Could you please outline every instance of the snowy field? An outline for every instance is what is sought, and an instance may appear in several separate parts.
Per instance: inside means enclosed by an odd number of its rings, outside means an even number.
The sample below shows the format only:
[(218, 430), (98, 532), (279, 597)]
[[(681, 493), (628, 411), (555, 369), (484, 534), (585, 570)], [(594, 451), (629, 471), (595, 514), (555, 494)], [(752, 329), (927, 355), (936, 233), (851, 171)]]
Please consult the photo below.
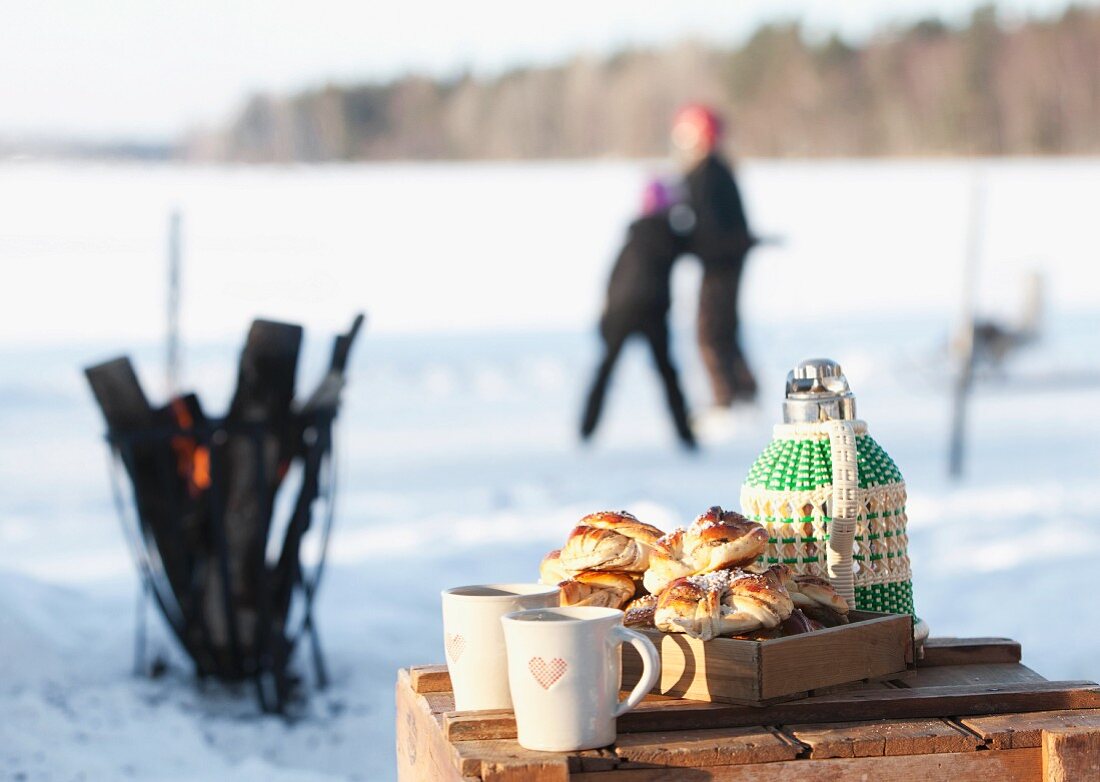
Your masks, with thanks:
[[(872, 432), (898, 462), (908, 480), (911, 549), (918, 611), (938, 635), (1004, 635), (1022, 641), (1026, 662), (1051, 679), (1100, 679), (1100, 612), (1089, 596), (1100, 545), (1100, 387), (1024, 389), (1013, 380), (1100, 369), (1100, 277), (1094, 213), (1100, 198), (1100, 161), (744, 163), (742, 169), (750, 220), (785, 243), (754, 255), (746, 279), (747, 346), (762, 383), (761, 402), (693, 456), (678, 452), (647, 357), (639, 346), (624, 356), (594, 448), (580, 449), (573, 434), (596, 346), (590, 331), (612, 253), (650, 165), (613, 163), (507, 166), (442, 165), (240, 169), (5, 164), (0, 173), (0, 367), (0, 778), (32, 780), (123, 779), (387, 780), (393, 776), (393, 679), (398, 666), (443, 660), (438, 590), (463, 583), (536, 579), (538, 559), (588, 510), (623, 507), (662, 527), (685, 523), (712, 503), (736, 507), (740, 482), (779, 416), (784, 374), (797, 359), (822, 353), (842, 361)], [(131, 674), (136, 580), (110, 502), (101, 424), (78, 368), (125, 351), (134, 354), (149, 391), (160, 399), (163, 225), (170, 207), (182, 208), (186, 227), (185, 376), (213, 411), (226, 403), (246, 322), (257, 313), (304, 322), (311, 338), (299, 383), (310, 386), (335, 331), (361, 306), (373, 317), (356, 352), (339, 445), (341, 492), (336, 532), (317, 611), (334, 681), (295, 721), (256, 717), (252, 690), (198, 689), (160, 628), (152, 645), (173, 660), (167, 675), (152, 681)], [(974, 179), (984, 191), (983, 309), (1007, 317), (1017, 308), (1023, 271), (1043, 271), (1048, 302), (1044, 341), (1009, 365), (1004, 380), (981, 387), (973, 403), (966, 479), (953, 484), (944, 477), (949, 405), (944, 347), (958, 303)], [(706, 389), (689, 333), (696, 272), (687, 262), (676, 274), (677, 354), (694, 407), (705, 405)]]

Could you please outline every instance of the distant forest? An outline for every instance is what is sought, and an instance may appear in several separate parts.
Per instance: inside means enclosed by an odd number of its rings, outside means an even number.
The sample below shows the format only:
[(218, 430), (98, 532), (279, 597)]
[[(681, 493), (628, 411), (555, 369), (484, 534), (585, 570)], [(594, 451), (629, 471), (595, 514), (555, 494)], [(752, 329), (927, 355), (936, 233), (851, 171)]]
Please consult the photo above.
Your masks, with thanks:
[(1070, 8), (1059, 17), (1005, 26), (988, 6), (977, 10), (962, 29), (931, 20), (879, 35), (856, 47), (836, 38), (810, 41), (797, 24), (764, 26), (738, 49), (688, 42), (665, 48), (630, 50), (605, 58), (577, 57), (559, 66), (522, 68), (492, 77), (464, 76), (447, 80), (408, 76), (385, 84), (333, 85), (291, 96), (256, 95), (223, 129), (191, 134), (183, 148), (190, 159), (262, 162), (399, 159), (506, 159), (661, 156), (668, 151), (667, 130), (671, 114), (685, 101), (702, 100), (719, 107), (730, 119), (732, 149), (742, 157), (818, 156), (1100, 154), (1100, 8)]

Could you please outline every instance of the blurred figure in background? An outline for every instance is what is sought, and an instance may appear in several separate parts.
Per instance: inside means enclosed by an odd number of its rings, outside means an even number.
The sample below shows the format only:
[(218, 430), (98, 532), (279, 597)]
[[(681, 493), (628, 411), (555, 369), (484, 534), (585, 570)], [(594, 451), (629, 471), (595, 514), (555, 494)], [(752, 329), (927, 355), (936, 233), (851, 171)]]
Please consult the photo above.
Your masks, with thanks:
[(739, 190), (731, 169), (719, 150), (723, 129), (722, 120), (712, 109), (699, 104), (691, 104), (681, 109), (675, 117), (672, 129), (672, 141), (685, 173), (685, 190), (694, 218), (687, 249), (701, 260), (704, 270), (697, 319), (697, 338), (701, 356), (711, 383), (715, 405), (726, 408), (737, 402), (751, 402), (755, 397), (758, 386), (741, 349), (739, 334), (738, 293), (745, 257), (756, 241), (748, 226)]
[(597, 426), (610, 377), (623, 346), (630, 336), (637, 335), (646, 338), (656, 367), (664, 386), (668, 406), (680, 441), (687, 448), (694, 449), (696, 445), (678, 375), (670, 355), (668, 317), (670, 306), (670, 275), (674, 261), (687, 250), (686, 237), (675, 229), (669, 217), (672, 200), (668, 187), (654, 180), (646, 188), (643, 206), (643, 216), (629, 225), (626, 241), (611, 272), (605, 308), (598, 326), (605, 350), (588, 395), (581, 427), (581, 438), (588, 441)]

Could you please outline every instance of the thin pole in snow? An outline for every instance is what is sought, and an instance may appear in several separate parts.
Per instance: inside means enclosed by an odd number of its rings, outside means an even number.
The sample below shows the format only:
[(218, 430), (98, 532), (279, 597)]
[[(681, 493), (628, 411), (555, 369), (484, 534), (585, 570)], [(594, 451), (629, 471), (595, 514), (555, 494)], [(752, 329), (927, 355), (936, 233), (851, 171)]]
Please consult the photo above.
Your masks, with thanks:
[(953, 399), (952, 422), (948, 458), (948, 471), (951, 478), (957, 479), (962, 475), (965, 450), (966, 408), (973, 380), (976, 294), (978, 269), (982, 251), (985, 217), (985, 185), (984, 172), (980, 169), (976, 169), (972, 184), (970, 218), (968, 230), (966, 255), (964, 259), (961, 316), (958, 330), (955, 337), (956, 367)]
[(173, 209), (169, 217), (168, 252), (167, 321), (166, 348), (166, 385), (169, 395), (174, 395), (178, 392), (180, 376), (179, 337), (180, 310), (181, 234), (181, 214), (179, 209)]

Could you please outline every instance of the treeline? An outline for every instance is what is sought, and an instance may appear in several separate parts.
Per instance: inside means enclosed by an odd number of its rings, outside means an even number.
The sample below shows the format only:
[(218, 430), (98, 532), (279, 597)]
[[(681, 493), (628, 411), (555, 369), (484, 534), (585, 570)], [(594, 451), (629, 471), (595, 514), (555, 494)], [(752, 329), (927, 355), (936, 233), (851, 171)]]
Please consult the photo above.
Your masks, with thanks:
[(191, 135), (184, 154), (195, 159), (261, 162), (381, 159), (496, 159), (660, 156), (668, 151), (667, 130), (670, 115), (686, 100), (703, 100), (717, 106), (731, 117), (732, 141), (739, 156), (843, 156), (973, 154), (1100, 154), (1100, 9), (1069, 8), (1058, 18), (1004, 26), (991, 8), (980, 8), (961, 29), (930, 20), (874, 37), (856, 48), (835, 37), (822, 42), (809, 42), (797, 24), (764, 26), (739, 49), (686, 42), (670, 48), (626, 51), (605, 59), (578, 57), (561, 66), (517, 69), (497, 77), (441, 80), (410, 76), (385, 84), (333, 86), (288, 97), (254, 96), (226, 129)]

